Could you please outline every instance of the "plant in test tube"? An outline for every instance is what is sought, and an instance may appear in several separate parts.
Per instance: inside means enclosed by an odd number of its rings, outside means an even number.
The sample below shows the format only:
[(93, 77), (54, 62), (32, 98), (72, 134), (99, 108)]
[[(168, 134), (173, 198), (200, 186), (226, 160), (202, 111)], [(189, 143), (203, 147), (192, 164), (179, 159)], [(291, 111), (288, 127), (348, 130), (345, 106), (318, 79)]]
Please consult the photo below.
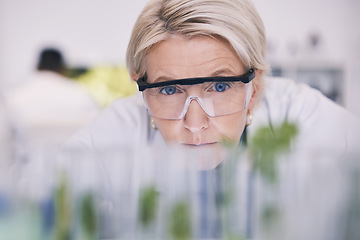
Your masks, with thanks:
[(148, 227), (155, 221), (158, 204), (158, 193), (155, 188), (154, 186), (150, 186), (143, 188), (140, 194), (139, 208), (140, 214), (140, 219), (142, 226), (146, 228)]
[(189, 207), (187, 203), (183, 201), (178, 201), (180, 202), (176, 202), (171, 211), (170, 219), (169, 224), (169, 230), (171, 237), (171, 239), (178, 240), (188, 240), (192, 238), (192, 233), (191, 220), (190, 211)]
[(60, 184), (55, 193), (55, 206), (56, 210), (55, 219), (55, 223), (54, 240), (67, 240), (71, 239), (71, 235), (70, 231), (71, 221), (72, 216), (71, 215), (71, 206), (70, 193), (67, 180), (65, 174), (61, 176), (60, 180)]
[(298, 128), (294, 123), (284, 122), (283, 124), (277, 127), (263, 127), (257, 130), (249, 146), (255, 169), (259, 171), (262, 176), (271, 183), (275, 183), (277, 180), (277, 171), (276, 173), (277, 158), (280, 154), (290, 150), (290, 145), (292, 141), (296, 136), (298, 132)]
[(81, 204), (81, 221), (82, 227), (87, 237), (86, 239), (93, 240), (97, 239), (98, 227), (98, 221), (94, 199), (94, 197), (92, 193), (86, 193), (83, 197)]
[[(291, 144), (298, 133), (297, 125), (289, 122), (285, 122), (279, 126), (265, 127), (259, 128), (250, 142), (250, 155), (253, 165), (254, 171), (258, 171), (261, 177), (265, 180), (264, 184), (268, 194), (267, 200), (263, 204), (261, 212), (261, 220), (263, 224), (264, 233), (268, 236), (268, 239), (274, 239), (270, 236), (280, 227), (282, 218), (282, 212), (278, 202), (276, 199), (276, 188), (278, 181), (278, 161), (281, 154), (290, 151)], [(249, 199), (253, 197), (251, 195)]]

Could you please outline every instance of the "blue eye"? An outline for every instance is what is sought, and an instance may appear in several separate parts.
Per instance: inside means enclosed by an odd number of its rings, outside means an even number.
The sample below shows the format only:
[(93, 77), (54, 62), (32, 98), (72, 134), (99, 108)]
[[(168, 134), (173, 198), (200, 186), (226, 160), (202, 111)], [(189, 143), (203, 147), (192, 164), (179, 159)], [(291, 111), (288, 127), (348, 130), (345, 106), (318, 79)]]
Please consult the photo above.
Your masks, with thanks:
[(164, 87), (160, 89), (160, 93), (162, 93), (168, 95), (174, 95), (172, 94), (176, 93), (176, 87), (174, 86), (167, 86), (165, 87)]
[(214, 84), (214, 89), (218, 92), (223, 92), (230, 87), (230, 85), (226, 83), (222, 82), (219, 82)]

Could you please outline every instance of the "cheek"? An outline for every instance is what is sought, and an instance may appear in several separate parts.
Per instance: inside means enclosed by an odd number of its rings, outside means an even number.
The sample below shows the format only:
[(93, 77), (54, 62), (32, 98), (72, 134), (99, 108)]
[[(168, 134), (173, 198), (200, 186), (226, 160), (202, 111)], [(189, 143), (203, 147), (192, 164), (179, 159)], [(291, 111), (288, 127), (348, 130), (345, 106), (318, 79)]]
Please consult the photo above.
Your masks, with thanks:
[(172, 120), (156, 119), (155, 122), (158, 129), (166, 142), (170, 143), (173, 142), (177, 142), (178, 136), (182, 135), (181, 134), (181, 121), (183, 120)]
[(226, 116), (214, 118), (212, 120), (212, 124), (223, 140), (224, 139), (230, 141), (239, 142), (245, 126), (246, 118), (246, 111), (242, 111), (242, 112)]
[[(224, 140), (228, 141), (239, 142), (245, 126), (246, 118), (246, 111), (242, 111), (242, 112), (226, 116), (219, 117), (209, 118), (209, 127), (201, 133), (204, 136), (210, 137), (210, 139), (215, 140)], [(182, 120), (173, 120), (155, 119), (155, 122), (158, 129), (166, 142), (171, 143), (175, 143), (180, 142), (188, 137), (192, 134), (185, 129)]]

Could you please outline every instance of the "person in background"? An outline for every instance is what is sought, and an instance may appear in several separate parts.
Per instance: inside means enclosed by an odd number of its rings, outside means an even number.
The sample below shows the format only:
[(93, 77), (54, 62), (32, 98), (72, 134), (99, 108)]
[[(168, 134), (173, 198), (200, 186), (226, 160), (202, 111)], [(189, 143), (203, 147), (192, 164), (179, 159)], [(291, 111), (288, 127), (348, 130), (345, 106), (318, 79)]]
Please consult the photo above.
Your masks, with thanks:
[(40, 53), (37, 65), (37, 70), (29, 77), (28, 81), (24, 81), (21, 85), (6, 92), (5, 99), (7, 105), (11, 120), (17, 128), (21, 136), (19, 141), (23, 141), (23, 144), (27, 145), (58, 144), (62, 142), (81, 126), (86, 123), (98, 113), (99, 109), (92, 99), (82, 87), (82, 86), (70, 79), (64, 76), (66, 65), (61, 52), (55, 48), (45, 48)]
[(287, 79), (274, 78), (267, 76), (270, 68), (266, 60), (266, 48), (267, 44), (264, 25), (251, 0), (151, 0), (145, 7), (135, 23), (128, 47), (126, 59), (128, 70), (133, 80), (137, 81), (140, 93), (132, 97), (115, 101), (98, 117), (69, 140), (67, 146), (96, 150), (106, 147), (120, 148), (124, 146), (131, 146), (140, 150), (144, 146), (151, 144), (170, 145), (175, 144), (202, 149), (210, 148), (220, 145), (225, 141), (240, 144), (246, 133), (250, 139), (261, 126), (273, 128), (285, 122), (295, 123), (300, 131), (295, 144), (302, 148), (318, 149), (323, 148), (332, 151), (346, 152), (358, 146), (359, 120), (350, 113), (324, 96), (319, 91)]
[(37, 68), (37, 70), (42, 71), (50, 71), (64, 76), (66, 68), (65, 64), (64, 59), (60, 51), (54, 48), (48, 48), (43, 50), (40, 54), (38, 63)]

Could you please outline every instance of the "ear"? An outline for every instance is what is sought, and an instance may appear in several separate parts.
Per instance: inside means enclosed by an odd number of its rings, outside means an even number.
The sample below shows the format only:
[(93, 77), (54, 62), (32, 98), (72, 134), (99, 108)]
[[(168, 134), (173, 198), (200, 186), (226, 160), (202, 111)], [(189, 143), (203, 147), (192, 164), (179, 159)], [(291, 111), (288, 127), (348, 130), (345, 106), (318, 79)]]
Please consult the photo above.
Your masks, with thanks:
[(258, 95), (259, 91), (258, 88), (256, 84), (253, 84), (252, 89), (252, 95), (248, 104), (248, 108), (249, 110), (253, 110), (254, 106), (255, 107), (258, 97), (259, 93)]
[(261, 95), (263, 84), (263, 71), (261, 70), (256, 70), (255, 75), (255, 77), (252, 81), (252, 95), (249, 102), (248, 107), (249, 110), (253, 110), (254, 106), (255, 107), (259, 100), (262, 94)]
[(138, 80), (139, 76), (138, 74), (134, 73), (131, 74), (131, 79), (136, 82)]

